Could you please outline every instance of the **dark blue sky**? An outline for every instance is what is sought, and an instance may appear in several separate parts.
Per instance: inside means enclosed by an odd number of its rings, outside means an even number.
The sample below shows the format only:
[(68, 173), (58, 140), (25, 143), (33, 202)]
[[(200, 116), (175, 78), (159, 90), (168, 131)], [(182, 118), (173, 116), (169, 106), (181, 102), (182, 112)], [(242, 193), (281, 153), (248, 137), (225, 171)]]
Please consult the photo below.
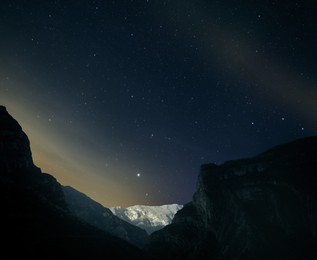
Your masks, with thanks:
[(174, 1), (142, 0), (136, 1), (0, 1), (0, 32), (0, 101), (19, 122), (30, 138), (35, 163), (63, 184), (71, 185), (106, 206), (127, 206), (137, 204), (187, 203), (194, 193), (200, 164), (213, 162), (217, 163), (255, 155), (275, 145), (306, 136), (316, 134), (317, 126), (316, 48), (317, 44), (316, 4), (311, 1), (293, 1), (285, 3), (278, 1)]

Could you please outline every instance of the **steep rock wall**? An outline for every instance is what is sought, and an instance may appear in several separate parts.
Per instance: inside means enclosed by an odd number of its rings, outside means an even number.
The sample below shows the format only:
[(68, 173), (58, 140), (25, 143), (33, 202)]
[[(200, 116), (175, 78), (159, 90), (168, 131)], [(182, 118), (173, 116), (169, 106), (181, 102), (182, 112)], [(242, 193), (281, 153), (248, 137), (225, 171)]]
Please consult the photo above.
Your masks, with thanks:
[[(201, 166), (197, 184), (197, 189), (192, 201), (176, 214), (172, 224), (162, 230), (152, 234), (150, 243), (148, 247), (152, 253), (169, 258), (208, 259), (212, 256), (216, 259), (282, 259), (298, 257), (308, 259), (316, 256), (317, 240), (316, 234), (317, 212), (317, 137), (309, 137), (287, 144), (278, 146), (253, 158), (229, 161), (221, 165), (210, 164)], [(159, 245), (169, 249), (168, 253), (164, 250), (158, 251)]]

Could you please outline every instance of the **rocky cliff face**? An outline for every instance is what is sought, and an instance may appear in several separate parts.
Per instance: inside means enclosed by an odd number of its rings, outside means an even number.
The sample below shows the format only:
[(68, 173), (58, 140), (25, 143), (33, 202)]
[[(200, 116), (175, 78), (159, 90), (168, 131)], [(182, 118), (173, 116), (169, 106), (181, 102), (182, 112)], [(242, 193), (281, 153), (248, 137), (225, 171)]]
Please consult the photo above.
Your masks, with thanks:
[(173, 259), (177, 258), (192, 259), (238, 259), (316, 259), (317, 243), (317, 137), (309, 137), (287, 144), (278, 146), (253, 158), (231, 161), (219, 165), (211, 164), (202, 166), (200, 172), (197, 185), (197, 189), (192, 201), (176, 214), (172, 224), (160, 231), (153, 233), (148, 249), (161, 257)]
[(31, 152), (29, 139), (22, 129), (18, 122), (8, 113), (5, 107), (0, 106), (0, 175), (1, 181), (5, 183), (7, 182), (13, 185), (17, 188), (21, 188), (35, 195), (44, 202), (67, 211), (67, 208), (61, 186), (54, 177), (48, 174), (42, 173), (40, 169), (34, 165)]
[(2, 173), (9, 173), (14, 171), (18, 169), (34, 169), (35, 167), (33, 163), (31, 154), (30, 145), (28, 138), (24, 132), (23, 132), (21, 127), (16, 120), (9, 115), (4, 106), (0, 106), (0, 123), (1, 121), (0, 130), (0, 168)]
[(0, 199), (1, 211), (0, 215), (1, 231), (1, 247), (0, 258), (5, 259), (18, 259), (22, 257), (29, 259), (110, 259), (124, 259), (128, 258), (137, 259), (149, 259), (148, 255), (125, 241), (110, 235), (90, 225), (71, 215), (66, 204), (62, 187), (51, 175), (43, 173), (34, 165), (28, 138), (17, 121), (10, 116), (5, 107), (0, 106)]

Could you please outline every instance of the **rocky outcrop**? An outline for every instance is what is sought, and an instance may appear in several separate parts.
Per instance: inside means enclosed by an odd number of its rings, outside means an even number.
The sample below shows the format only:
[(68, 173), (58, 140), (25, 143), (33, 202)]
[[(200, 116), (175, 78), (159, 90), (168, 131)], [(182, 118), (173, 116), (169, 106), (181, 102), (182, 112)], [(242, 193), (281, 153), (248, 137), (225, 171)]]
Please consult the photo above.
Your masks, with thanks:
[(291, 143), (278, 146), (253, 158), (229, 161), (221, 165), (210, 164), (202, 166), (200, 172), (197, 184), (197, 189), (192, 201), (176, 214), (172, 224), (159, 231), (152, 234), (148, 250), (161, 258), (176, 259), (317, 259), (317, 158), (317, 137), (308, 137)]
[(46, 205), (50, 205), (61, 209), (67, 212), (67, 207), (64, 200), (64, 196), (61, 185), (56, 180), (54, 177), (48, 174), (42, 173), (40, 169), (34, 165), (31, 152), (29, 139), (22, 129), (18, 122), (9, 114), (4, 106), (0, 106), (0, 178), (3, 184), (7, 183), (14, 186), (25, 190), (42, 200)]
[(86, 222), (90, 224), (115, 236), (125, 240), (141, 248), (148, 242), (148, 236), (146, 231), (119, 218), (113, 214), (111, 210), (107, 208), (96, 202), (84, 194), (69, 186), (64, 186), (63, 190), (68, 207), (72, 214)]
[(0, 123), (1, 121), (0, 130), (0, 169), (2, 174), (7, 174), (14, 171), (18, 169), (34, 169), (35, 167), (32, 159), (29, 140), (25, 133), (23, 132), (21, 127), (16, 120), (9, 115), (4, 106), (0, 106)]

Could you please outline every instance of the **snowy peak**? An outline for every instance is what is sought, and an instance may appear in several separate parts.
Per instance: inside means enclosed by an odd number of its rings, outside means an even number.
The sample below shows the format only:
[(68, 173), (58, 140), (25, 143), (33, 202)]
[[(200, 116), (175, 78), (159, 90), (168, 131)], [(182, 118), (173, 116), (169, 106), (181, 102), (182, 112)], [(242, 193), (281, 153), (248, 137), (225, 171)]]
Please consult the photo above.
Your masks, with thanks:
[(179, 210), (184, 206), (176, 204), (169, 204), (167, 205), (157, 206), (153, 206), (137, 205), (126, 208), (116, 207), (110, 209), (113, 213), (115, 215), (120, 218), (137, 226), (146, 230), (150, 234), (155, 231), (158, 230), (171, 223), (174, 217), (178, 210)]

